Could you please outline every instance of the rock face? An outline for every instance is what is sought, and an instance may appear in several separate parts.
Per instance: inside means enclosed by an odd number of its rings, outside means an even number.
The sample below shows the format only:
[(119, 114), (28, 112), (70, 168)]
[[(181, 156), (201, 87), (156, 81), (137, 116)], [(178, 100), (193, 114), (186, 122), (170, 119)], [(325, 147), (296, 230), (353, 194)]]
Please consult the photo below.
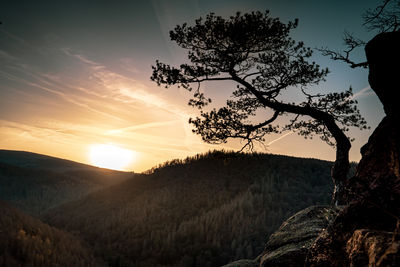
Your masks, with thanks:
[[(382, 266), (383, 262), (388, 260), (389, 253), (387, 252), (392, 245), (392, 239), (393, 233), (391, 232), (377, 231), (364, 229), (354, 231), (353, 235), (348, 241), (346, 245), (346, 252), (348, 256), (350, 266), (366, 266), (370, 265), (375, 266)], [(399, 245), (397, 242), (397, 247), (395, 243), (396, 253)]]
[(398, 65), (400, 61), (400, 31), (391, 33), (381, 33), (371, 40), (366, 47), (367, 60), (370, 68), (369, 79), (371, 87), (376, 93), (384, 106), (386, 116), (372, 134), (368, 142), (361, 150), (362, 158), (357, 168), (356, 174), (346, 183), (346, 197), (350, 204), (341, 211), (327, 231), (319, 237), (311, 249), (306, 262), (306, 266), (400, 266), (399, 232), (400, 208), (400, 105), (396, 103), (399, 99), (394, 96), (400, 89), (398, 79), (400, 72)]
[(399, 113), (400, 106), (398, 104), (398, 97), (399, 87), (398, 82), (399, 76), (399, 69), (398, 65), (400, 61), (399, 42), (400, 44), (400, 32), (396, 32), (380, 33), (370, 41), (368, 43), (365, 48), (369, 69), (369, 82), (371, 87), (377, 95), (382, 103), (387, 116), (392, 116)]
[(278, 230), (271, 235), (267, 243), (263, 253), (253, 260), (242, 260), (236, 261), (224, 266), (225, 267), (255, 267), (262, 266), (266, 267), (271, 266), (289, 266), (294, 267), (299, 266), (303, 267), (309, 249), (321, 232), (325, 230), (329, 224), (341, 209), (333, 206), (312, 206), (298, 212), (283, 223)]

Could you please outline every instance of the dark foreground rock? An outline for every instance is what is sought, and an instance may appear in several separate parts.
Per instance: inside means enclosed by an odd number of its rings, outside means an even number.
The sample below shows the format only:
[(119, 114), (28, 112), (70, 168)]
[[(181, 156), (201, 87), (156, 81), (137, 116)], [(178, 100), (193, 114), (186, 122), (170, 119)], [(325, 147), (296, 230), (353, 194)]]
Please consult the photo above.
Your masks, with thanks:
[(234, 267), (273, 266), (304, 266), (304, 262), (309, 249), (320, 233), (326, 229), (329, 223), (337, 214), (340, 208), (331, 206), (312, 206), (300, 211), (285, 221), (276, 232), (271, 235), (266, 245), (264, 252), (254, 260), (241, 260), (233, 262), (224, 267)]
[(304, 262), (309, 249), (321, 232), (325, 230), (329, 224), (337, 214), (340, 209), (338, 207), (326, 206), (312, 206), (297, 213), (284, 222), (276, 232), (272, 234), (260, 259), (260, 266), (304, 266)]

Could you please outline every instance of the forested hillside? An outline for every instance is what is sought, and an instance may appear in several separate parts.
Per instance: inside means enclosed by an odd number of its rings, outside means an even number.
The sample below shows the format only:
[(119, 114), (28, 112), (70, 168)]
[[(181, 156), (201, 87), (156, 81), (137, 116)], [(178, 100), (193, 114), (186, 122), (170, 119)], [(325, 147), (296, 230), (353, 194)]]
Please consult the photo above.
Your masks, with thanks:
[(17, 151), (0, 150), (0, 199), (10, 203), (27, 213), (35, 216), (39, 216), (48, 209), (69, 201), (75, 200), (91, 192), (120, 182), (128, 178), (133, 177), (131, 173), (121, 172), (103, 169), (70, 161), (32, 153)]
[(331, 162), (312, 159), (305, 159), (265, 154), (245, 154), (213, 152), (182, 160), (169, 162), (127, 181), (91, 194), (81, 200), (65, 204), (48, 212), (45, 219), (52, 225), (69, 231), (78, 232), (110, 266), (219, 266), (239, 258), (252, 258), (261, 252), (268, 236), (288, 217), (299, 210), (314, 204), (326, 204), (330, 202), (332, 186), (330, 175)]
[(25, 151), (5, 150), (0, 150), (0, 162), (20, 167), (24, 167), (32, 169), (41, 169), (53, 171), (57, 172), (80, 171), (86, 170), (87, 171), (95, 171), (99, 169), (99, 168), (93, 166), (72, 161), (40, 154)]
[(0, 201), (0, 266), (31, 266), (35, 267), (48, 266), (101, 266), (105, 264), (94, 258), (90, 249), (80, 241), (70, 234), (46, 225), (39, 220), (26, 215), (11, 207), (5, 203)]

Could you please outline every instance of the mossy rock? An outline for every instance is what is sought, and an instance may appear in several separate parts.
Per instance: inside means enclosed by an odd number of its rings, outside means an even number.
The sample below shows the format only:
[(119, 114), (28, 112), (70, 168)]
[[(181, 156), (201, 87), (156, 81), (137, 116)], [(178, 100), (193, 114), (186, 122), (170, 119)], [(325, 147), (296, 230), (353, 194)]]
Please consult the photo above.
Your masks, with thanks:
[(331, 206), (312, 206), (301, 211), (292, 216), (284, 222), (276, 232), (271, 235), (268, 242), (267, 242), (265, 250), (261, 256), (261, 262), (260, 266), (304, 266), (304, 262), (309, 249), (314, 241), (336, 216), (340, 208)]

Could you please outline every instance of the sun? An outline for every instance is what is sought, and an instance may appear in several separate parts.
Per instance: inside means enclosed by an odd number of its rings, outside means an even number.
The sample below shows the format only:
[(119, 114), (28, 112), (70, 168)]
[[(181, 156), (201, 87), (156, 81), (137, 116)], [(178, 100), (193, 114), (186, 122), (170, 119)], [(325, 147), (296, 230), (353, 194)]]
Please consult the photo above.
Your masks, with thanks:
[(123, 171), (134, 159), (137, 154), (133, 151), (109, 144), (101, 144), (97, 145), (90, 146), (90, 153), (89, 151), (90, 160), (92, 164), (98, 167), (111, 169), (115, 170), (119, 170)]

